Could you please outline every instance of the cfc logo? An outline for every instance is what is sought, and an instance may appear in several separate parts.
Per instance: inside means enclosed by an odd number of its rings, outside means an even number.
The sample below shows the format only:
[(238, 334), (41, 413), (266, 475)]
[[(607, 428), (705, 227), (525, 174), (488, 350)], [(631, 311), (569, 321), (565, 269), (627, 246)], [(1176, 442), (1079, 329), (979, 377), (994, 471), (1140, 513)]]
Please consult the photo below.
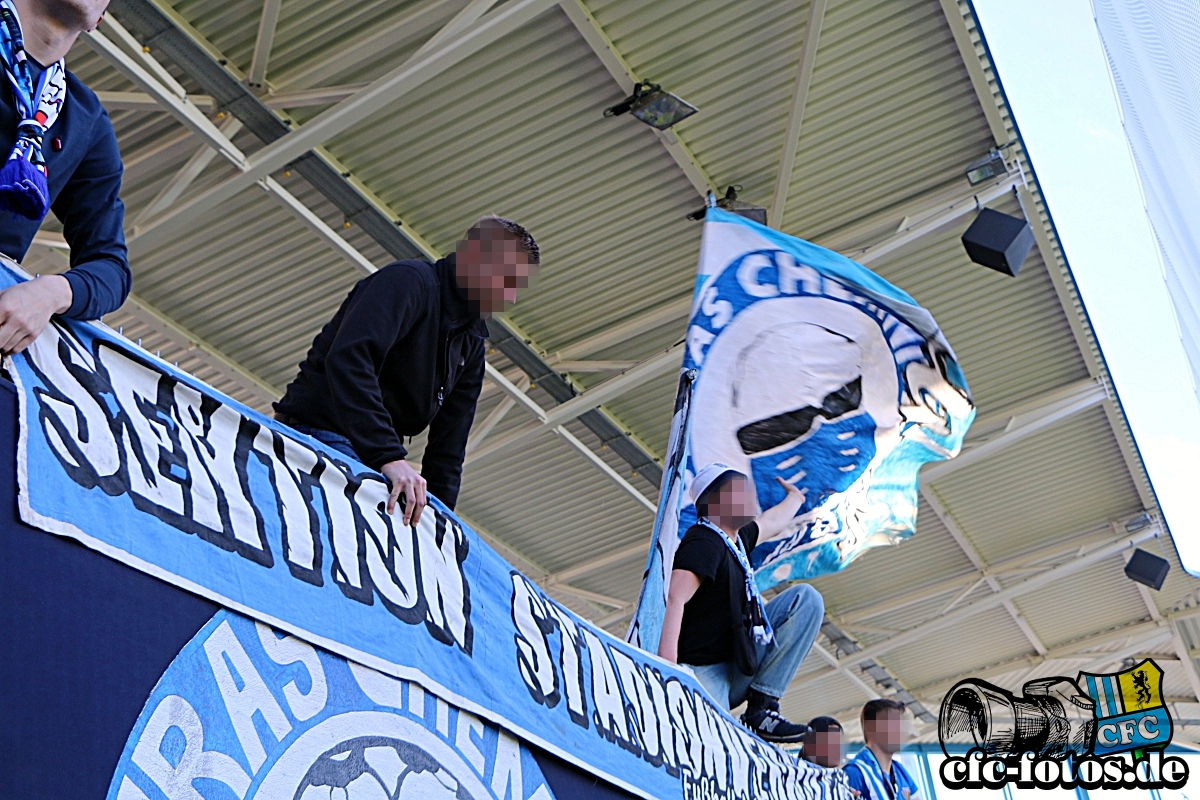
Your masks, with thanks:
[[(996, 788), (1010, 781), (1024, 787), (1099, 788), (1104, 787), (1179, 788), (1187, 783), (1188, 765), (1180, 758), (1162, 755), (1173, 734), (1172, 721), (1162, 697), (1162, 670), (1148, 658), (1121, 672), (1110, 674), (1081, 673), (1074, 679), (1058, 676), (1026, 682), (1020, 696), (982, 680), (967, 679), (954, 686), (944, 698), (939, 717), (939, 738), (947, 758), (941, 769), (943, 783), (949, 788)], [(964, 755), (956, 751), (964, 744), (971, 749)]]

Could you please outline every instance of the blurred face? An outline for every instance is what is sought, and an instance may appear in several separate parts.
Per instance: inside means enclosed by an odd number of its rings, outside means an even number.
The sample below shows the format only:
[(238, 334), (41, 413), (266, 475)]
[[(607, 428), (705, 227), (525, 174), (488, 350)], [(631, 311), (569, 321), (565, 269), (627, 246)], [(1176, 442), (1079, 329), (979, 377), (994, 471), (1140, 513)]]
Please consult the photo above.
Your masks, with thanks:
[(109, 5), (109, 0), (30, 0), (30, 4), (43, 15), (53, 20), (63, 28), (81, 31), (94, 29)]
[(746, 479), (740, 475), (726, 480), (715, 493), (710, 493), (707, 516), (716, 522), (739, 528), (755, 519), (755, 502), (749, 491)]
[(485, 226), (468, 232), (468, 236), (459, 242), (456, 248), (456, 276), (458, 284), (467, 294), (472, 309), (484, 317), (507, 310), (516, 300), (518, 291), (528, 287), (531, 279), (536, 273), (537, 267), (529, 263), (528, 256), (520, 249), (518, 241), (503, 229)]
[(901, 712), (891, 710), (881, 714), (874, 720), (864, 721), (863, 729), (866, 742), (874, 745), (884, 752), (891, 754), (898, 753), (911, 736), (911, 726), (906, 716)]
[(841, 729), (832, 729), (827, 732), (809, 732), (804, 741), (803, 751), (805, 760), (826, 768), (835, 768), (840, 765), (842, 758), (842, 747), (841, 743), (842, 733)]

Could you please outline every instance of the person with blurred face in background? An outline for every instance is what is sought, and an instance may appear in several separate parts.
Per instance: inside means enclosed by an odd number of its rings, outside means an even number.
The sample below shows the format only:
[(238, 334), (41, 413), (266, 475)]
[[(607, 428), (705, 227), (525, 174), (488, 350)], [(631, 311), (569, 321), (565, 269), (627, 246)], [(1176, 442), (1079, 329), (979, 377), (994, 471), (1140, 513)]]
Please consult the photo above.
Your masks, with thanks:
[(880, 697), (865, 704), (860, 714), (865, 746), (845, 767), (851, 789), (863, 800), (918, 800), (918, 785), (910, 773), (894, 757), (911, 736), (911, 725), (906, 715), (906, 706), (898, 700)]
[(130, 290), (131, 280), (123, 231), (124, 207), (119, 197), (123, 167), (111, 121), (96, 95), (65, 67), (64, 57), (81, 34), (99, 25), (109, 0), (0, 0), (0, 58), (5, 76), (0, 77), (0, 252), (19, 263), (25, 256), (45, 216), (52, 210), (63, 226), (63, 235), (70, 249), (70, 269), (61, 275), (44, 275), (0, 291), (0, 354), (20, 353), (34, 341), (54, 314), (80, 320), (97, 319), (121, 306)]
[(780, 480), (787, 492), (781, 503), (755, 517), (755, 501), (746, 476), (722, 464), (710, 464), (698, 471), (689, 488), (700, 519), (686, 531), (675, 556), (658, 654), (670, 661), (688, 666), (713, 697), (733, 709), (745, 701), (747, 706), (741, 720), (763, 740), (775, 742), (800, 742), (808, 727), (788, 721), (780, 714), (779, 700), (815, 640), (824, 618), (823, 599), (813, 587), (797, 583), (765, 604), (755, 585), (748, 556), (760, 538), (771, 539), (787, 525), (804, 502), (804, 492)]
[[(276, 419), (381, 472), (391, 484), (387, 512), (394, 513), (398, 498), (403, 497), (403, 524), (416, 525), (431, 493), (453, 510), (459, 493), (465, 449), (485, 371), (486, 318), (507, 309), (536, 274), (541, 259), (535, 239), (517, 223), (492, 215), (477, 221), (458, 244), (455, 253), (432, 264), (421, 260), (398, 260), (357, 283), (330, 322), (319, 333), (283, 398), (274, 404)], [(403, 440), (429, 429), (419, 475), (407, 462)]]
[(840, 766), (843, 757), (842, 742), (842, 726), (836, 719), (826, 716), (819, 716), (808, 722), (808, 731), (803, 740), (803, 756), (805, 760), (825, 768), (835, 768)]

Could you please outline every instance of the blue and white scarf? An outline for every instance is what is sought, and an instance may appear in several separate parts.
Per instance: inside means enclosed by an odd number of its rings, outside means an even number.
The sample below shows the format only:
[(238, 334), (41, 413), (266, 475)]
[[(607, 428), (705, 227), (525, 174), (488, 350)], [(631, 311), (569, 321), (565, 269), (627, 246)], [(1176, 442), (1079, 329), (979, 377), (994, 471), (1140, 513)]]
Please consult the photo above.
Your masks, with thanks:
[(699, 522), (716, 532), (738, 561), (743, 571), (747, 601), (749, 605), (752, 620), (751, 631), (752, 637), (757, 643), (765, 646), (774, 641), (774, 633), (765, 611), (766, 605), (753, 578), (754, 572), (750, 564), (739, 534), (736, 545), (728, 535), (706, 518), (701, 517)]
[(44, 69), (35, 85), (31, 66), (24, 45), (19, 16), (11, 0), (0, 0), (0, 58), (13, 93), (17, 111), (21, 118), (14, 147), (0, 171), (0, 206), (28, 219), (40, 221), (49, 211), (48, 171), (42, 150), (42, 142), (46, 132), (55, 123), (66, 102), (66, 72), (63, 58)]

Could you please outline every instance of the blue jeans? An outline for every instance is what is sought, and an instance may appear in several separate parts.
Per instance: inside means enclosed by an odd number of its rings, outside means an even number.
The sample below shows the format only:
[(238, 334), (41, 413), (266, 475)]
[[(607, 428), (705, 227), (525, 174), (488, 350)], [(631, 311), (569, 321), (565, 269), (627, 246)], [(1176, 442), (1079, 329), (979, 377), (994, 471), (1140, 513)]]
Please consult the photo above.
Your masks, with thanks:
[(362, 461), (355, 452), (349, 438), (335, 432), (297, 424), (288, 426), (298, 432), (310, 436), (344, 455), (357, 461)]
[(774, 632), (774, 641), (767, 645), (756, 644), (760, 667), (754, 676), (743, 675), (733, 662), (690, 667), (699, 681), (717, 701), (726, 701), (729, 708), (735, 708), (744, 701), (749, 690), (753, 689), (774, 698), (781, 697), (816, 639), (824, 619), (824, 603), (818, 591), (806, 584), (797, 584), (787, 589), (768, 602), (765, 610)]

